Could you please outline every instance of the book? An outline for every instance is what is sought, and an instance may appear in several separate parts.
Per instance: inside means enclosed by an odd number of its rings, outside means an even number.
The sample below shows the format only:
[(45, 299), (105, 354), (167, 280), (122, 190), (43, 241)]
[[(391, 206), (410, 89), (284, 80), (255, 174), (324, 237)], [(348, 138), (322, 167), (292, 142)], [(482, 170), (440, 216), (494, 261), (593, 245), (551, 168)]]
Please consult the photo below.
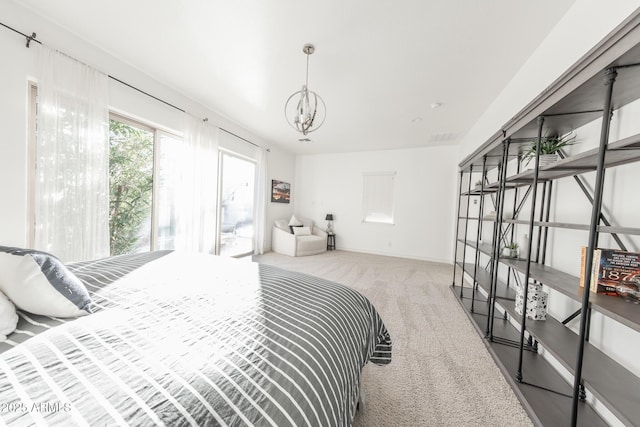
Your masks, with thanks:
[(586, 246), (582, 246), (581, 249), (581, 264), (580, 268), (579, 285), (582, 288), (584, 288), (584, 283), (586, 272), (585, 273), (586, 255)]
[(636, 286), (640, 285), (640, 253), (611, 249), (595, 249), (594, 253), (592, 273), (590, 288), (592, 292), (609, 295), (617, 295), (617, 287), (622, 286)]
[[(579, 286), (584, 289), (585, 284), (586, 270), (585, 268), (587, 252), (587, 247), (582, 245), (581, 250), (581, 260), (579, 282)], [(591, 275), (592, 279), (589, 287), (593, 287), (594, 280), (593, 277), (597, 276), (596, 273), (597, 269), (596, 262), (596, 253), (599, 249), (594, 250), (594, 257), (592, 261), (592, 266)]]

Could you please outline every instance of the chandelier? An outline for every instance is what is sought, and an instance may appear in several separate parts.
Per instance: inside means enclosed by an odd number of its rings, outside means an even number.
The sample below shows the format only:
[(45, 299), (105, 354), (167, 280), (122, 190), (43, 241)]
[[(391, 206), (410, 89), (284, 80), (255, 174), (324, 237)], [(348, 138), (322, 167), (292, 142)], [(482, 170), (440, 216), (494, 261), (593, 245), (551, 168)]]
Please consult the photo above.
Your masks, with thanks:
[(309, 57), (314, 51), (315, 47), (311, 44), (304, 44), (303, 51), (307, 56), (306, 79), (302, 89), (293, 93), (287, 100), (285, 104), (285, 116), (290, 126), (305, 135), (316, 130), (323, 125), (326, 115), (326, 108), (323, 100), (317, 93), (308, 89), (308, 79)]

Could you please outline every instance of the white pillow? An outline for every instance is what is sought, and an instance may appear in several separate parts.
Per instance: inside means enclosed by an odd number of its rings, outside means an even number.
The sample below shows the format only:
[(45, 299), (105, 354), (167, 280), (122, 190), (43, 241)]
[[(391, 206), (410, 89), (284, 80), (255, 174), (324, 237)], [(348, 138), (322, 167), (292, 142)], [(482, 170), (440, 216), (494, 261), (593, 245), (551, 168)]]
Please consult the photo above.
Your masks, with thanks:
[(72, 272), (68, 270), (60, 260), (53, 255), (40, 251), (0, 246), (0, 290), (20, 309), (36, 314), (57, 317), (75, 317), (85, 315), (92, 312), (93, 303), (84, 285)]
[(294, 227), (303, 226), (303, 223), (298, 220), (293, 214), (288, 224), (290, 226)]
[(12, 333), (16, 328), (18, 321), (18, 316), (14, 304), (0, 291), (0, 342), (6, 340), (8, 335)]
[(310, 227), (302, 226), (298, 226), (300, 227), (293, 227), (293, 229), (294, 235), (299, 236), (306, 236), (311, 235), (311, 231)]

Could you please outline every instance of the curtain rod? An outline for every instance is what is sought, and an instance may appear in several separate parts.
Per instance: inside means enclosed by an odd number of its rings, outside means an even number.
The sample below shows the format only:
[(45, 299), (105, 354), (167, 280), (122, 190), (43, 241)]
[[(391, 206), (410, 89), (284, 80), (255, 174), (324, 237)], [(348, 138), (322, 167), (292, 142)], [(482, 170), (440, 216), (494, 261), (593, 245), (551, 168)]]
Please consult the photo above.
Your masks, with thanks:
[[(175, 109), (186, 114), (186, 110), (178, 107), (145, 91), (136, 87), (117, 78), (111, 75), (108, 75), (109, 78), (122, 84), (151, 98)], [(43, 44), (41, 41), (37, 40), (35, 31), (31, 36), (24, 33), (1, 22), (0, 21), (0, 25), (26, 38), (26, 47), (29, 48), (32, 41), (33, 41), (41, 45)], [(220, 129), (256, 147), (260, 148), (260, 146), (227, 130), (220, 127)], [(204, 122), (209, 121), (205, 117)], [(271, 151), (268, 148), (267, 151)]]
[[(260, 148), (260, 146), (244, 138), (239, 136), (236, 134), (225, 129), (220, 127), (219, 129), (231, 135), (244, 141), (245, 142), (255, 146), (255, 147)], [(267, 151), (270, 151), (268, 148)]]
[[(186, 112), (185, 110), (146, 92), (113, 76), (112, 75), (108, 75), (109, 78), (122, 84), (143, 94), (152, 98), (173, 108), (182, 112)], [(26, 47), (29, 48), (30, 46), (30, 42), (33, 41), (38, 43), (42, 45), (42, 42), (36, 39), (36, 34), (34, 31), (31, 36), (24, 33), (1, 22), (0, 21), (0, 25), (16, 33), (21, 35), (27, 39)]]

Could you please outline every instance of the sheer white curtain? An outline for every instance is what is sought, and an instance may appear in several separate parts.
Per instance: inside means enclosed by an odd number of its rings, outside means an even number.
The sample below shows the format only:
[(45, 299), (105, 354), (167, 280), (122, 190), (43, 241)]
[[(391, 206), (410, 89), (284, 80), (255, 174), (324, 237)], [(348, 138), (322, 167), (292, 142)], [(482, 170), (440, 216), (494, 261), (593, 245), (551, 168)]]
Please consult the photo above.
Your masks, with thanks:
[(261, 147), (258, 152), (257, 163), (255, 199), (254, 232), (254, 253), (259, 255), (264, 253), (264, 247), (266, 223), (266, 211), (267, 179), (267, 149)]
[(109, 155), (108, 136), (109, 123), (108, 100), (108, 76), (61, 53), (41, 45), (38, 84), (36, 212), (35, 247), (51, 252), (66, 262), (92, 259), (109, 256), (109, 201), (108, 178)]
[(178, 187), (176, 193), (176, 249), (214, 253), (216, 238), (216, 215), (218, 160), (218, 147), (217, 128), (189, 114), (185, 114), (184, 148), (178, 160), (181, 170)]

